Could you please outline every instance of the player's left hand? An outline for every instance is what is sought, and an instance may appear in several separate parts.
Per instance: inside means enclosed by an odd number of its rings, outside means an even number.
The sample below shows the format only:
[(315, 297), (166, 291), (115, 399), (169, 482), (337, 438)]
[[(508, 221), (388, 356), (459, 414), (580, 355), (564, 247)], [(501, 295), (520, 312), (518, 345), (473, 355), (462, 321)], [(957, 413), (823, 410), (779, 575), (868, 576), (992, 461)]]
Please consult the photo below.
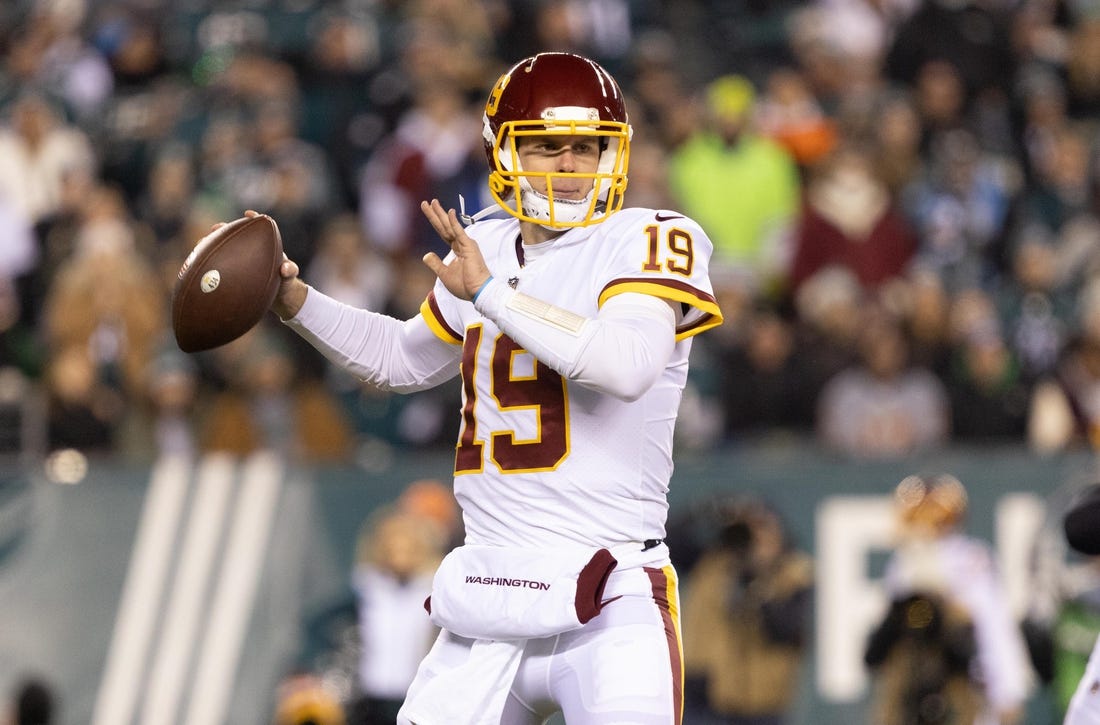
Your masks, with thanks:
[(423, 261), (437, 276), (451, 293), (462, 300), (471, 300), (473, 296), (491, 276), (477, 243), (467, 235), (454, 209), (445, 210), (436, 198), (429, 202), (425, 201), (421, 202), (421, 210), (442, 239), (450, 245), (454, 258), (446, 265), (436, 253), (430, 252), (423, 257)]

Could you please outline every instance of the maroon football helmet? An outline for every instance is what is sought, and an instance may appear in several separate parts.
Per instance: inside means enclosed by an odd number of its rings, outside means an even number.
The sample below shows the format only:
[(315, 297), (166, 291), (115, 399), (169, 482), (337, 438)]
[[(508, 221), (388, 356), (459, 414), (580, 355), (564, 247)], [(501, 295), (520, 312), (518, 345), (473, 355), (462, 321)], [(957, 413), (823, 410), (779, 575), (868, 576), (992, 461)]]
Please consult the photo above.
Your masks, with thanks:
[[(491, 193), (498, 205), (517, 218), (553, 228), (585, 226), (601, 221), (621, 208), (626, 185), (631, 130), (622, 93), (615, 79), (596, 62), (573, 53), (539, 53), (520, 61), (500, 77), (490, 94), (485, 107), (483, 135), (490, 172), (489, 184)], [(599, 144), (600, 156), (595, 173), (538, 173), (521, 168), (517, 144), (524, 136), (594, 136)], [(554, 199), (554, 182), (566, 178), (590, 179), (594, 187), (584, 200)], [(530, 177), (544, 177), (546, 193), (535, 191), (530, 184)]]

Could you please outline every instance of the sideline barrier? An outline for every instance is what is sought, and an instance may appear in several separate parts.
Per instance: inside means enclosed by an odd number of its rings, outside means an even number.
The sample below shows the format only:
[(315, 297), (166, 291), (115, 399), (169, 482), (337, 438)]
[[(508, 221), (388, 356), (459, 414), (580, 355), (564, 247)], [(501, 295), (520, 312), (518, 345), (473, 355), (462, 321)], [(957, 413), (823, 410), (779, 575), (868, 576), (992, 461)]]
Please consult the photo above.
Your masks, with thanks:
[[(25, 673), (40, 673), (56, 686), (61, 700), (59, 725), (172, 725), (269, 722), (275, 686), (308, 644), (305, 624), (314, 614), (346, 596), (357, 528), (376, 506), (393, 501), (408, 482), (422, 477), (448, 478), (452, 454), (442, 451), (400, 455), (382, 471), (366, 471), (357, 467), (287, 468), (268, 455), (244, 461), (213, 458), (197, 462), (161, 461), (149, 468), (109, 460), (91, 461), (86, 477), (77, 485), (50, 484), (37, 468), (15, 463), (0, 466), (0, 693), (6, 696)], [(1030, 587), (1029, 546), (1053, 495), (1100, 478), (1095, 456), (1085, 452), (1038, 458), (1019, 448), (951, 449), (917, 459), (886, 462), (847, 462), (809, 447), (742, 447), (705, 455), (679, 457), (669, 499), (674, 512), (715, 493), (742, 491), (764, 495), (778, 508), (798, 545), (814, 555), (817, 569), (813, 648), (792, 725), (862, 723), (867, 684), (858, 659), (866, 631), (884, 604), (875, 580), (885, 556), (889, 494), (907, 473), (952, 472), (964, 482), (970, 496), (969, 531), (995, 543), (1015, 607), (1023, 607)], [(1046, 704), (1038, 696), (1026, 722), (1044, 725)]]

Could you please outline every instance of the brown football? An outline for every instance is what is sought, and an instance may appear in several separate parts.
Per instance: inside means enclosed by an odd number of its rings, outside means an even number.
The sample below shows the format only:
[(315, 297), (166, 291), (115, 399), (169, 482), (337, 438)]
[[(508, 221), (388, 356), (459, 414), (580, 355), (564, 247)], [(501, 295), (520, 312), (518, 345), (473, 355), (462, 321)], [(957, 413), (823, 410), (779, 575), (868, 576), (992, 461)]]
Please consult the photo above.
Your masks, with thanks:
[(274, 220), (266, 215), (239, 218), (216, 229), (198, 242), (179, 270), (172, 297), (172, 326), (180, 350), (190, 353), (207, 350), (227, 343), (241, 336), (261, 321), (276, 295), (280, 282), (279, 268), (283, 260), (283, 250), (280, 232)]

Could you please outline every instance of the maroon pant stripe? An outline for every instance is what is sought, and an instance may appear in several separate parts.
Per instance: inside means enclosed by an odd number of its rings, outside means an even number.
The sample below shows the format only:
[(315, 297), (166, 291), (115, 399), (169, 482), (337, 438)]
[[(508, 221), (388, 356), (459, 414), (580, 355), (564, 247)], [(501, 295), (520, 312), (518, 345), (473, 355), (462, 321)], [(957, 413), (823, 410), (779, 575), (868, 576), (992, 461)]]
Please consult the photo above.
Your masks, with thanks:
[(683, 714), (683, 668), (677, 622), (679, 615), (677, 610), (678, 602), (669, 600), (675, 598), (675, 586), (668, 573), (664, 569), (645, 567), (645, 571), (650, 579), (653, 596), (661, 615), (668, 645), (674, 712), (674, 725), (681, 725)]

